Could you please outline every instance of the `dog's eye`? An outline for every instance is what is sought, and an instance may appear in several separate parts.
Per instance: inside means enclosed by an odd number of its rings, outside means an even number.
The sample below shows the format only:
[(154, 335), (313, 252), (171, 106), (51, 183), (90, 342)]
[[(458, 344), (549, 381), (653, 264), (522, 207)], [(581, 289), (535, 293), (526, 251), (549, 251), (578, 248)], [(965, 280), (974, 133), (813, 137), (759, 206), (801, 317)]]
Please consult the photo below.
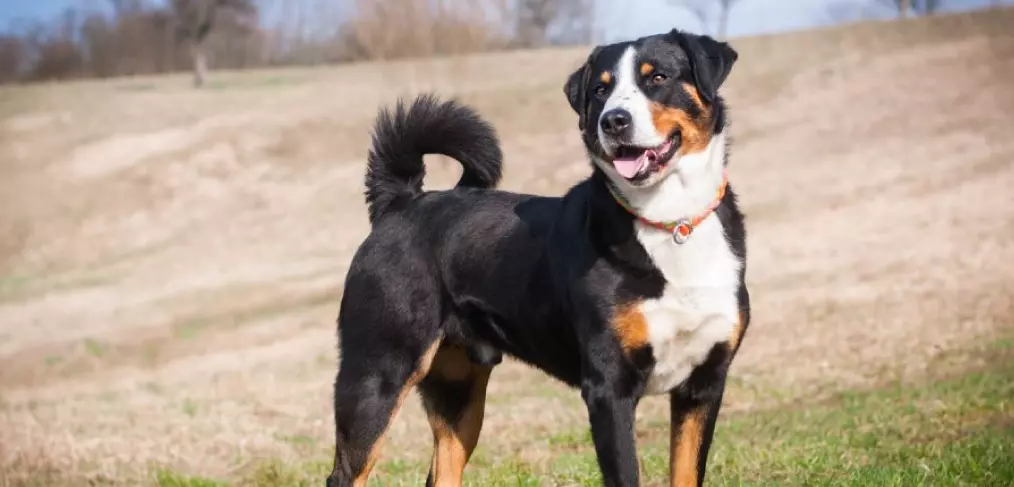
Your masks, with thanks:
[(667, 79), (665, 75), (660, 73), (656, 73), (650, 78), (650, 82), (655, 85), (659, 85), (664, 83)]
[(603, 84), (599, 84), (594, 88), (593, 92), (598, 96), (604, 96), (607, 90), (607, 86)]

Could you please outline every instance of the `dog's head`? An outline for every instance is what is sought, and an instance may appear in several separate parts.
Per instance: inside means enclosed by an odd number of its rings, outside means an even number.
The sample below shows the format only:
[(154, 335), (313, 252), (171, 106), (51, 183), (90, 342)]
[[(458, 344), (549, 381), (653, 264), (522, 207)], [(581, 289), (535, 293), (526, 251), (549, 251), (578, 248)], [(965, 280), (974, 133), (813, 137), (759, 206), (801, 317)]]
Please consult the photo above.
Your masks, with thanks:
[(680, 158), (705, 150), (716, 132), (722, 130), (720, 122), (722, 103), (718, 91), (739, 54), (726, 43), (704, 36), (674, 30), (668, 33), (594, 48), (586, 63), (569, 77), (564, 89), (570, 104), (578, 114), (584, 142), (594, 162), (613, 179), (622, 180), (636, 187), (648, 187), (659, 182), (678, 166)]

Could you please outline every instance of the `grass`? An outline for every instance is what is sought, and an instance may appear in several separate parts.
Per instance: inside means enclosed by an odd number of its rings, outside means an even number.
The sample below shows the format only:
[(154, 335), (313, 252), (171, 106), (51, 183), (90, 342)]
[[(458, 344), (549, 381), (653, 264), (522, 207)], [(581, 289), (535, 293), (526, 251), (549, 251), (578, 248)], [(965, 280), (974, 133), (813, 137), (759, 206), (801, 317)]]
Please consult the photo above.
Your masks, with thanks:
[(112, 275), (95, 273), (74, 275), (68, 273), (68, 275), (44, 276), (18, 275), (0, 275), (0, 303), (12, 303), (33, 296), (37, 296), (44, 293), (54, 293), (62, 291), (98, 287), (115, 282), (116, 277)]
[(196, 417), (198, 409), (197, 403), (192, 400), (188, 398), (183, 401), (182, 406), (181, 406), (184, 413), (189, 417)]
[(106, 347), (96, 340), (91, 338), (86, 338), (83, 343), (86, 351), (90, 355), (96, 358), (100, 358), (105, 355), (106, 351)]
[(159, 487), (227, 487), (229, 484), (219, 481), (197, 477), (181, 476), (166, 470), (161, 470), (156, 473), (156, 485)]
[[(848, 394), (825, 406), (786, 413), (774, 411), (732, 419), (719, 427), (710, 475), (725, 485), (985, 485), (1008, 486), (1014, 484), (1014, 399), (1014, 361), (1008, 359), (997, 369), (917, 388), (898, 387), (888, 391)], [(649, 450), (649, 457), (663, 453), (657, 448)], [(664, 462), (646, 461), (650, 466)]]
[[(1014, 357), (1006, 346), (1000, 346), (999, 359), (988, 369), (922, 385), (898, 385), (888, 389), (845, 393), (821, 405), (723, 416), (717, 429), (708, 472), (709, 485), (750, 486), (927, 486), (1014, 486)], [(602, 485), (589, 435), (585, 430), (561, 432), (546, 439), (552, 458), (542, 463), (530, 463), (517, 459), (488, 460), (496, 456), (480, 447), (466, 471), (466, 486)], [(296, 466), (278, 462), (264, 462), (253, 468), (236, 484), (253, 487), (318, 485), (330, 469), (330, 459), (322, 459)], [(639, 433), (645, 484), (664, 484), (668, 474), (668, 424), (650, 421)], [(371, 480), (371, 485), (417, 486), (426, 475), (427, 465), (396, 460), (381, 463)], [(158, 485), (222, 485), (184, 477), (170, 476), (161, 470)]]

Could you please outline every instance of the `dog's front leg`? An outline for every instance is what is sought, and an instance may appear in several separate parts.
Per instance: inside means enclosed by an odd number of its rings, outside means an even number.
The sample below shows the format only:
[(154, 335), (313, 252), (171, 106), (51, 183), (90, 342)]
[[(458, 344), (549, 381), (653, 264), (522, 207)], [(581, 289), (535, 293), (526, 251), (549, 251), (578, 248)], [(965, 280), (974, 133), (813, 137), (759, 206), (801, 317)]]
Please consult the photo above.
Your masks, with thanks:
[(709, 451), (720, 406), (721, 399), (687, 405), (679, 397), (674, 394), (671, 406), (670, 471), (670, 486), (675, 487), (703, 487)]
[(611, 360), (618, 351), (615, 343), (603, 343), (589, 348), (589, 356), (585, 360), (584, 376), (582, 382), (582, 396), (588, 409), (592, 436), (604, 485), (610, 487), (639, 486), (639, 469), (634, 431), (635, 412), (637, 401), (637, 376), (619, 360)]
[(720, 344), (713, 349), (707, 361), (696, 369), (686, 381), (670, 393), (671, 434), (670, 443), (670, 486), (675, 487), (703, 487), (710, 448), (725, 389), (727, 371), (734, 351), (729, 344)]

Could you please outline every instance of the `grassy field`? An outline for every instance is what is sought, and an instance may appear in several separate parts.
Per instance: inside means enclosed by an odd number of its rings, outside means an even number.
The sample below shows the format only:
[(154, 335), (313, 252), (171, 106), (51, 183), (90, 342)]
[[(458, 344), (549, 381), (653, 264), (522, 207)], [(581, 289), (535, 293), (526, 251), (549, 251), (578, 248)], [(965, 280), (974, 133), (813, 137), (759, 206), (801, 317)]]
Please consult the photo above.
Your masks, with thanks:
[[(859, 392), (843, 392), (831, 400), (727, 416), (717, 430), (708, 485), (736, 485), (923, 486), (927, 485), (1014, 486), (1014, 342), (1000, 341), (989, 352), (994, 363), (988, 369), (968, 371), (957, 376), (916, 386), (897, 386)], [(587, 429), (558, 432), (544, 438), (544, 447), (554, 452), (553, 458), (538, 465), (518, 458), (504, 458), (484, 447), (478, 448), (467, 484), (475, 486), (601, 485), (593, 448)], [(316, 485), (331, 469), (329, 460), (298, 464), (264, 463), (232, 483), (214, 479), (182, 476), (165, 470), (156, 474), (160, 485), (184, 487), (229, 485), (282, 486)], [(650, 485), (663, 485), (668, 472), (668, 423), (653, 419), (639, 433), (643, 471)], [(418, 486), (428, 470), (428, 463), (391, 461), (382, 466), (383, 477), (374, 481), (375, 485)]]
[[(330, 396), (337, 355), (334, 324), (347, 261), (368, 228), (361, 192), (369, 127), (379, 105), (426, 89), (461, 98), (495, 123), (507, 155), (504, 189), (557, 195), (589, 173), (572, 113), (562, 94), (563, 81), (588, 53), (585, 47), (336, 67), (215, 74), (208, 90), (192, 91), (187, 75), (0, 87), (0, 485), (319, 485), (330, 466), (333, 432)], [(1014, 206), (1009, 192), (1014, 183), (1014, 9), (733, 40), (741, 57), (723, 90), (731, 109), (734, 142), (729, 173), (747, 214), (749, 265), (754, 321), (732, 370), (708, 476), (717, 485), (1011, 485), (1014, 481), (1014, 245)], [(537, 372), (510, 360), (493, 372), (482, 440), (465, 476), (471, 485), (595, 485), (596, 473), (580, 396)], [(430, 429), (414, 396), (390, 429), (374, 485), (419, 485), (430, 454)], [(650, 397), (639, 407), (637, 430), (647, 484), (664, 485), (667, 429), (665, 400)], [(454, 162), (432, 158), (426, 187), (447, 187), (459, 173)]]

